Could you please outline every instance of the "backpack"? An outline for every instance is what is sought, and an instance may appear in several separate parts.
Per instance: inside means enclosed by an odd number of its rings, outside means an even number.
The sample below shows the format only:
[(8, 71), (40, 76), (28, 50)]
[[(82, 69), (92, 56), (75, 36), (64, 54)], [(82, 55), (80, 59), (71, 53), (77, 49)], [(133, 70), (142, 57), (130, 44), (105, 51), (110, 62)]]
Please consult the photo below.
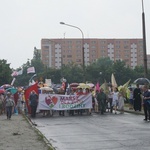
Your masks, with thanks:
[(14, 106), (14, 101), (13, 103), (12, 99), (7, 99), (7, 104), (5, 105), (9, 107), (10, 106)]
[(3, 102), (1, 98), (0, 101), (0, 105), (4, 103)]

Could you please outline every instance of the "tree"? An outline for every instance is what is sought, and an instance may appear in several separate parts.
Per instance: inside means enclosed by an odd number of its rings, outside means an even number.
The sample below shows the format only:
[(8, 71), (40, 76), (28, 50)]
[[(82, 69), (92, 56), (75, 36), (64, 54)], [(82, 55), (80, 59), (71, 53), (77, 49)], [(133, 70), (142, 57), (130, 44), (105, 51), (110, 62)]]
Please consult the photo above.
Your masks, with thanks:
[(41, 59), (41, 55), (38, 49), (35, 48), (34, 50), (33, 59), (31, 61), (31, 66), (34, 66), (35, 68), (36, 74), (39, 76), (43, 75), (44, 69), (44, 64), (43, 64)]
[[(23, 74), (21, 75), (16, 77), (17, 81), (16, 79), (15, 84), (17, 86), (22, 85), (20, 86), (24, 85), (28, 85), (29, 83), (29, 81), (31, 77), (33, 74), (27, 74), (27, 70), (28, 68), (33, 66), (35, 69), (37, 76), (36, 78), (39, 79), (44, 76), (46, 75), (46, 71), (44, 65), (41, 60), (41, 55), (37, 49), (34, 49), (33, 58), (30, 62), (29, 58), (26, 63), (22, 65), (23, 70)], [(21, 68), (16, 69), (18, 70)]]
[(0, 59), (0, 85), (6, 84), (10, 84), (12, 79), (11, 75), (12, 71), (11, 67), (10, 69), (10, 64), (7, 63), (7, 60), (2, 59), (1, 61)]
[(113, 67), (113, 72), (111, 73), (114, 73), (116, 80), (118, 85), (122, 85), (128, 81), (129, 79), (133, 79), (133, 75), (132, 77), (133, 72), (131, 68), (127, 67), (126, 66), (125, 62), (120, 60), (116, 60), (118, 61), (114, 62)]
[(103, 82), (104, 84), (105, 79), (108, 83), (110, 81), (110, 77), (112, 72), (112, 68), (113, 62), (114, 61), (110, 60), (110, 58), (99, 58), (97, 61), (86, 67), (86, 72), (87, 80), (91, 81), (95, 83), (98, 81), (102, 84)]
[(70, 83), (73, 82), (82, 82), (83, 78), (83, 71), (82, 67), (77, 65), (78, 64), (70, 63), (66, 65), (63, 65), (60, 70), (61, 78), (63, 77), (68, 80), (66, 81)]

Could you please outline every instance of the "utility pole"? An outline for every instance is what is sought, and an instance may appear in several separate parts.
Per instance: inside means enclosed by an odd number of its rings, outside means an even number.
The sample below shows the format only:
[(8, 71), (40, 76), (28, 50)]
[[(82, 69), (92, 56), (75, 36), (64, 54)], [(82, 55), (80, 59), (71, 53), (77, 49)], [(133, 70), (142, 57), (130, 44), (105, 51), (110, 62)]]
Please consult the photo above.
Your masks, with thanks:
[(144, 6), (143, 0), (142, 1), (142, 23), (143, 37), (143, 48), (144, 62), (144, 77), (146, 78), (148, 73), (147, 68), (147, 58), (146, 45), (146, 34), (145, 23), (145, 19)]

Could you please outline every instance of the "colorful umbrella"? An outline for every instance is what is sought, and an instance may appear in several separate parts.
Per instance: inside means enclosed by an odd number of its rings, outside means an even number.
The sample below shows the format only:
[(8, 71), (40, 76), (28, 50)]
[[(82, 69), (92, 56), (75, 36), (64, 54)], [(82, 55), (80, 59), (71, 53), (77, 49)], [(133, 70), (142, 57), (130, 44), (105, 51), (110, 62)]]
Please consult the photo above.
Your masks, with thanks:
[(75, 87), (79, 86), (79, 83), (72, 83), (71, 82), (70, 87)]
[(0, 87), (5, 89), (7, 88), (10, 88), (12, 86), (9, 84), (5, 84)]
[(86, 88), (90, 89), (90, 86), (85, 84), (82, 84), (76, 87), (79, 88), (86, 89)]
[(53, 89), (49, 87), (41, 87), (40, 90), (51, 91), (53, 91)]
[(5, 92), (5, 91), (2, 87), (0, 90), (0, 94), (6, 93)]
[(10, 93), (15, 94), (17, 91), (17, 89), (12, 87), (13, 88), (9, 88), (5, 90), (8, 92), (12, 92)]
[(139, 78), (135, 80), (134, 83), (137, 84), (141, 85), (150, 84), (150, 80), (146, 78)]
[(93, 88), (95, 85), (92, 83), (87, 83), (86, 85), (90, 86), (90, 88)]

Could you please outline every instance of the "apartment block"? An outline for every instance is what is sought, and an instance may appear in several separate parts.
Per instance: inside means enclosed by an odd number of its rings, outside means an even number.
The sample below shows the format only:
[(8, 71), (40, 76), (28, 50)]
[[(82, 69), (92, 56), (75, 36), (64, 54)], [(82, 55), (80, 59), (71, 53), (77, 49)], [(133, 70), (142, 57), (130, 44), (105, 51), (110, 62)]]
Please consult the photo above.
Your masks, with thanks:
[[(135, 66), (139, 66), (143, 65), (143, 40), (141, 39), (96, 39), (92, 38), (82, 39), (67, 39), (63, 38), (65, 39), (42, 39), (41, 42), (41, 54), (42, 62), (49, 67), (57, 68), (61, 68), (62, 64), (75, 63), (80, 65), (83, 64), (83, 55), (84, 57), (84, 65), (88, 65), (93, 62), (102, 57), (108, 57), (112, 60), (114, 61), (119, 60), (124, 60), (126, 63), (126, 65), (132, 68), (135, 68)], [(83, 46), (84, 48), (84, 56), (83, 53)]]

